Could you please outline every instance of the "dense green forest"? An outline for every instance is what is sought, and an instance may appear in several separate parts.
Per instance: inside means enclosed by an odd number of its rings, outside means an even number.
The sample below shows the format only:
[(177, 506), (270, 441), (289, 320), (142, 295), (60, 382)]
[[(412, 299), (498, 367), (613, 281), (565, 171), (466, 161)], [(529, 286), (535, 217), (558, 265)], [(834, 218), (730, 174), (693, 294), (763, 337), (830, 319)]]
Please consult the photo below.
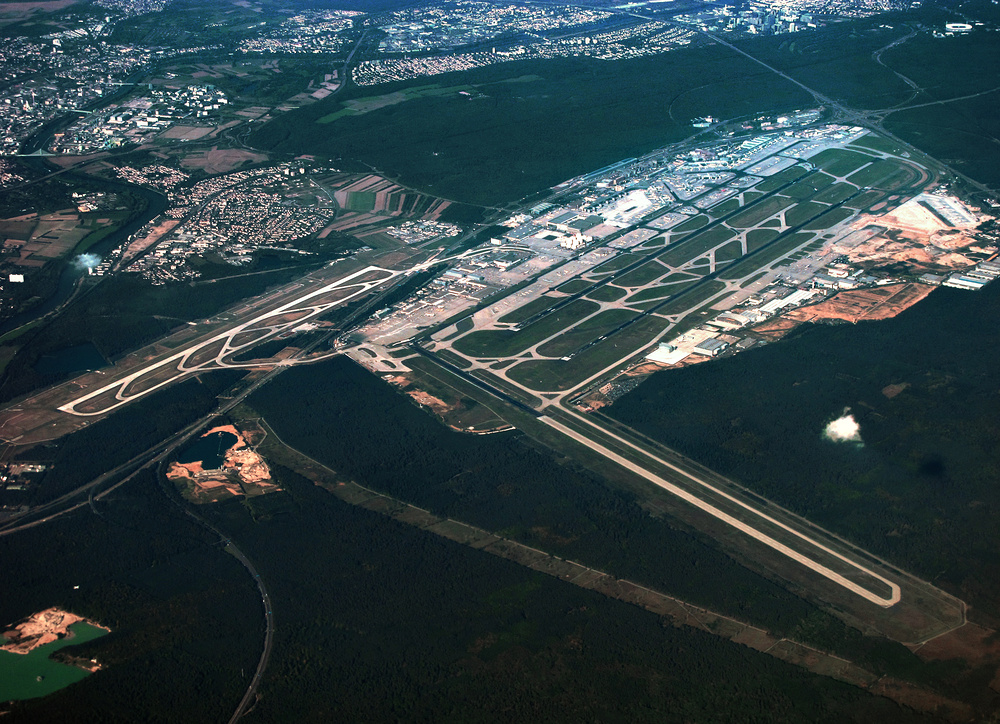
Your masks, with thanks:
[[(272, 515), (255, 518), (239, 500), (199, 510), (227, 533), (253, 562), (269, 589), (276, 618), (275, 647), (252, 715), (254, 721), (375, 721), (478, 722), (542, 721), (759, 722), (926, 722), (886, 700), (701, 632), (664, 626), (658, 616), (344, 503), (288, 470), (275, 468), (285, 492), (273, 494)], [(25, 533), (0, 539), (7, 584), (0, 605), (0, 617), (7, 622), (52, 605), (61, 605), (111, 627), (114, 633), (68, 652), (101, 660), (105, 669), (48, 698), (11, 704), (10, 722), (224, 722), (235, 708), (256, 665), (263, 634), (261, 602), (249, 574), (217, 545), (217, 540), (166, 499), (150, 474), (124, 487), (94, 515), (89, 509)]]
[(914, 16), (896, 14), (830, 26), (792, 36), (773, 36), (754, 38), (742, 38), (733, 42), (755, 57), (789, 75), (803, 84), (853, 108), (885, 108), (904, 102), (913, 94), (910, 87), (890, 70), (877, 63), (871, 56), (874, 52), (909, 34), (912, 29), (901, 21)]
[[(610, 408), (610, 415), (735, 479), (766, 496), (951, 591), (970, 603), (977, 615), (996, 621), (1000, 613), (1000, 529), (996, 526), (1000, 505), (997, 407), (1000, 402), (1000, 375), (992, 352), (1000, 347), (1000, 330), (988, 322), (1000, 311), (1000, 285), (991, 285), (976, 293), (943, 288), (892, 320), (849, 325), (804, 327), (789, 339), (721, 361), (656, 374)], [(859, 424), (862, 443), (832, 443), (821, 435), (827, 423), (848, 411)]]
[(51, 606), (60, 606), (111, 628), (113, 633), (82, 646), (63, 649), (69, 656), (96, 657), (105, 669), (47, 698), (14, 703), (4, 722), (204, 722), (228, 720), (248, 683), (243, 672), (253, 672), (263, 640), (263, 609), (255, 585), (243, 567), (217, 545), (217, 540), (164, 497), (152, 472), (143, 473), (108, 499), (98, 503), (96, 516), (88, 507), (42, 526), (0, 538), (0, 554), (4, 573), (3, 594), (0, 598), (0, 622), (8, 624)]
[(644, 511), (634, 496), (567, 462), (557, 463), (549, 451), (538, 451), (518, 433), (476, 437), (453, 432), (436, 422), (399, 393), (344, 357), (312, 366), (291, 369), (249, 398), (249, 403), (264, 416), (283, 440), (350, 478), (443, 515), (456, 518), (663, 591), (848, 656), (868, 667), (906, 677), (923, 677), (920, 661), (901, 645), (864, 636), (776, 584), (738, 564), (714, 548)]
[[(250, 142), (258, 148), (284, 153), (314, 153), (345, 162), (360, 162), (436, 194), (483, 205), (506, 203), (608, 164), (689, 137), (691, 118), (708, 114), (727, 119), (813, 106), (817, 101), (791, 82), (719, 45), (702, 45), (651, 57), (612, 63), (582, 58), (504, 63), (474, 70), (364, 88), (347, 88), (335, 97), (280, 116), (255, 131)], [(929, 6), (787, 36), (737, 39), (735, 43), (749, 53), (813, 89), (855, 109), (883, 109), (935, 102), (993, 90), (994, 39), (985, 30), (954, 38), (934, 38), (930, 31), (956, 19), (951, 12)], [(988, 184), (997, 181), (995, 114), (989, 112), (992, 94), (963, 101), (894, 112), (886, 117), (886, 129)], [(332, 125), (315, 121), (339, 110), (347, 99), (387, 93), (427, 83), (474, 85), (475, 96), (422, 97), (358, 116), (338, 118)], [(986, 18), (991, 7), (973, 3), (972, 13)], [(912, 79), (920, 89), (916, 94), (897, 73)], [(893, 47), (888, 47), (914, 32), (914, 36)], [(880, 63), (874, 56), (884, 48)]]
[[(926, 3), (918, 10), (891, 14), (786, 37), (739, 40), (738, 44), (751, 54), (806, 85), (856, 109), (902, 109), (885, 115), (885, 128), (930, 155), (985, 184), (996, 185), (1000, 180), (1000, 150), (996, 141), (1000, 131), (996, 109), (996, 37), (986, 29), (978, 29), (972, 34), (934, 38), (933, 30), (942, 30), (945, 23), (957, 21), (953, 10)], [(962, 21), (982, 20), (996, 23), (996, 6), (978, 2), (964, 3)], [(916, 92), (902, 77), (916, 84)], [(885, 51), (876, 59), (875, 55), (881, 48)]]
[(277, 470), (291, 503), (286, 512), (255, 524), (242, 505), (232, 502), (213, 508), (214, 522), (228, 531), (256, 565), (273, 598), (277, 621), (275, 651), (253, 717), (261, 722), (398, 721), (416, 722), (607, 721), (763, 722), (919, 720), (889, 702), (700, 632), (664, 626), (658, 616), (347, 504), (287, 470)]
[[(467, 202), (489, 205), (506, 203), (605, 165), (658, 148), (691, 135), (690, 119), (708, 113), (726, 118), (808, 105), (809, 95), (768, 70), (740, 61), (734, 51), (716, 45), (678, 50), (654, 57), (614, 62), (580, 58), (505, 63), (464, 72), (346, 91), (332, 99), (281, 115), (255, 131), (250, 141), (256, 147), (284, 153), (307, 153), (361, 162), (431, 193)], [(477, 96), (424, 97), (328, 124), (316, 123), (350, 97), (376, 95), (430, 82), (446, 86), (458, 83), (476, 85)]]

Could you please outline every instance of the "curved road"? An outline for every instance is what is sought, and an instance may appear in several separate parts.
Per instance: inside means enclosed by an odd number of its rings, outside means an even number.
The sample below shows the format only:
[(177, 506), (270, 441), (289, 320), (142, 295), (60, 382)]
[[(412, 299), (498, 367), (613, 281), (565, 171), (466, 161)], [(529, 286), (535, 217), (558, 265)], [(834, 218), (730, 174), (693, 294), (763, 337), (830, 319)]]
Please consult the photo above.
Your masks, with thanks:
[[(251, 562), (246, 557), (231, 541), (227, 539), (225, 550), (236, 558), (252, 575), (258, 587), (265, 610), (266, 627), (263, 650), (253, 677), (247, 690), (228, 724), (233, 724), (244, 715), (256, 700), (257, 691), (262, 680), (263, 674), (268, 664), (273, 645), (274, 629), (274, 616), (270, 597), (260, 576)], [(188, 511), (188, 513), (197, 519), (196, 515)]]
[[(871, 116), (878, 115), (879, 111), (860, 112), (849, 108), (827, 96), (809, 87), (785, 73), (732, 44), (709, 32), (699, 31), (704, 35), (715, 42), (728, 48), (790, 82), (812, 95), (820, 104), (829, 106), (843, 115), (845, 119), (860, 126), (872, 129), (902, 147), (931, 160), (940, 167), (978, 190), (991, 196), (995, 193), (993, 189), (971, 178), (947, 163), (932, 157), (884, 128), (880, 121), (872, 121)], [(990, 90), (975, 95), (994, 92)], [(941, 101), (927, 105), (949, 102)], [(903, 107), (895, 110), (905, 110)]]

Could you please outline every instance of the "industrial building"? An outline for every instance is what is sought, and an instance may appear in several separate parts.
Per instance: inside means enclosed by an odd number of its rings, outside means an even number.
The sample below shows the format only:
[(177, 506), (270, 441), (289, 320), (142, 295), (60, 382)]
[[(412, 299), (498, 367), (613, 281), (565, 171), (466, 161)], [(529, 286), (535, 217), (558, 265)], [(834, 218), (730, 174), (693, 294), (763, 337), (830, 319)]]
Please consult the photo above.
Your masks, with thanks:
[(723, 340), (716, 338), (708, 338), (694, 346), (693, 351), (694, 353), (712, 357), (720, 355), (729, 347), (729, 343)]

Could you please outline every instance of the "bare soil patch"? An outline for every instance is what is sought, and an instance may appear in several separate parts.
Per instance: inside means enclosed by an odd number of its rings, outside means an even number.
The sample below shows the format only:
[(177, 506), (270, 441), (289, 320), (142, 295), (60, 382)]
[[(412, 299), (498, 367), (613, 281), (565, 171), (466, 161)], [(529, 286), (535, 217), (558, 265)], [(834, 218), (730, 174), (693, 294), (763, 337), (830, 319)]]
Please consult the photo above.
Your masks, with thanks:
[(78, 622), (86, 621), (95, 627), (109, 629), (70, 612), (54, 607), (31, 615), (3, 633), (2, 638), (8, 641), (0, 649), (19, 654), (26, 654), (38, 647), (73, 635), (69, 627)]
[(203, 137), (209, 134), (213, 131), (213, 127), (187, 126), (177, 125), (169, 128), (160, 135), (160, 138), (167, 139), (172, 139), (195, 140)]
[(930, 294), (934, 288), (926, 285), (911, 283), (870, 288), (866, 289), (841, 291), (823, 302), (794, 309), (782, 315), (787, 319), (801, 322), (825, 319), (839, 319), (852, 322), (868, 320), (878, 320), (891, 318), (920, 301)]
[(154, 226), (148, 234), (131, 242), (126, 249), (116, 267), (125, 267), (136, 256), (157, 243), (160, 239), (176, 227), (180, 222), (180, 220), (168, 219)]
[(273, 482), (268, 464), (251, 446), (251, 441), (259, 443), (263, 433), (256, 424), (244, 431), (230, 424), (213, 427), (202, 436), (220, 432), (227, 432), (236, 436), (237, 441), (226, 453), (222, 468), (215, 470), (205, 470), (200, 462), (188, 463), (172, 462), (166, 473), (167, 478), (173, 481), (187, 499), (199, 504), (215, 502), (233, 497), (261, 495), (282, 490)]
[(266, 155), (237, 149), (219, 149), (214, 146), (211, 150), (185, 157), (181, 162), (182, 167), (193, 169), (201, 169), (210, 174), (227, 173), (248, 162), (253, 163), (265, 162), (268, 158)]
[(36, 2), (20, 2), (0, 3), (0, 15), (5, 19), (24, 19), (37, 12), (54, 12), (70, 6), (74, 4), (77, 0), (47, 0)]

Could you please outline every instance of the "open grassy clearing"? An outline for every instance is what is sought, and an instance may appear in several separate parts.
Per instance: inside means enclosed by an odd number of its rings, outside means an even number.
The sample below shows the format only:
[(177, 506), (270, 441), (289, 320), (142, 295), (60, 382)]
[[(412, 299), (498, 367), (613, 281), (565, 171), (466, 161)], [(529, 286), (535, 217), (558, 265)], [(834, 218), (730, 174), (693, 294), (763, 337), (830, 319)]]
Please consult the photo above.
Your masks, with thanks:
[(437, 353), (440, 358), (462, 369), (466, 369), (471, 366), (470, 362), (464, 358), (447, 349), (440, 349)]
[(556, 287), (556, 291), (562, 292), (566, 294), (575, 294), (590, 288), (593, 284), (593, 283), (580, 279), (572, 279)]
[(685, 280), (678, 280), (670, 284), (664, 283), (672, 278), (679, 276), (675, 274), (665, 280), (661, 280), (660, 284), (654, 287), (641, 290), (637, 292), (629, 298), (628, 304), (639, 303), (651, 300), (660, 300), (683, 291), (699, 280), (699, 277), (689, 277)]
[(869, 134), (855, 141), (849, 145), (854, 147), (878, 151), (894, 155), (898, 155), (905, 151), (892, 141), (876, 135)]
[(709, 217), (705, 215), (698, 215), (672, 228), (671, 233), (694, 231), (703, 227), (709, 223)]
[(747, 191), (742, 194), (743, 200), (743, 205), (748, 205), (752, 202), (764, 195), (761, 191)]
[(717, 226), (707, 231), (703, 232), (669, 248), (658, 256), (659, 260), (673, 267), (678, 267), (696, 258), (737, 235), (737, 232), (722, 226)]
[(418, 98), (425, 97), (445, 97), (458, 94), (463, 91), (468, 92), (474, 90), (475, 86), (465, 85), (442, 87), (438, 84), (433, 84), (409, 88), (391, 93), (375, 96), (368, 96), (344, 101), (341, 109), (317, 119), (315, 123), (328, 124), (345, 117), (360, 115)]
[(808, 159), (809, 162), (835, 176), (844, 177), (856, 171), (866, 164), (873, 161), (873, 157), (857, 152), (840, 149), (828, 149)]
[(475, 369), (470, 374), (482, 380), (491, 386), (530, 406), (536, 407), (541, 404), (541, 400), (515, 385), (499, 375), (483, 369)]
[(631, 310), (619, 309), (609, 309), (588, 319), (538, 348), (538, 352), (545, 356), (557, 358), (569, 355), (588, 343), (611, 331), (622, 324), (635, 317), (637, 313)]
[(524, 351), (535, 344), (569, 327), (584, 317), (598, 310), (599, 306), (592, 302), (581, 299), (572, 302), (565, 307), (543, 317), (537, 321), (518, 331), (504, 330), (485, 330), (471, 333), (455, 341), (451, 344), (455, 350), (470, 357), (508, 357)]
[(796, 165), (783, 170), (763, 180), (754, 187), (757, 192), (763, 192), (768, 193), (777, 190), (787, 183), (795, 181), (810, 172), (800, 165)]
[(821, 172), (817, 172), (812, 174), (784, 190), (781, 194), (801, 201), (812, 197), (819, 191), (826, 188), (835, 182), (835, 178), (829, 175)]
[(895, 161), (880, 159), (868, 166), (848, 176), (847, 180), (861, 187), (877, 187), (885, 189), (894, 189), (915, 179), (916, 175), (913, 170)]
[(376, 192), (354, 191), (348, 193), (347, 197), (346, 209), (350, 211), (369, 212), (374, 209), (376, 201)]
[(521, 306), (498, 319), (499, 322), (506, 323), (519, 324), (532, 316), (553, 306), (560, 301), (560, 297), (547, 296), (543, 295)]
[(720, 218), (736, 211), (742, 206), (739, 198), (731, 198), (711, 207), (710, 212), (714, 218)]
[(809, 201), (811, 202), (800, 203), (784, 212), (787, 226), (796, 226), (806, 221), (820, 213), (827, 207), (825, 205)]
[(785, 209), (795, 204), (795, 200), (781, 196), (774, 196), (753, 204), (726, 222), (730, 227), (742, 229), (755, 227)]
[(671, 315), (683, 312), (709, 299), (726, 288), (725, 284), (717, 280), (711, 280), (692, 291), (683, 295), (677, 299), (671, 301), (658, 309), (658, 313)]
[[(455, 325), (455, 331), (449, 335), (442, 338), (442, 341), (449, 341), (473, 329), (475, 324), (471, 316), (459, 320)], [(406, 351), (406, 357), (413, 353)], [(389, 355), (395, 357), (395, 355)]]
[(595, 268), (591, 273), (598, 274), (604, 274), (610, 272), (614, 272), (618, 271), (632, 263), (639, 260), (640, 256), (633, 254), (621, 254)]
[(658, 261), (654, 259), (624, 275), (615, 279), (615, 283), (623, 287), (640, 287), (652, 282), (668, 273), (670, 270)]
[(653, 300), (640, 302), (634, 304), (630, 303), (630, 307), (638, 311), (643, 312), (652, 310), (661, 303), (662, 299), (657, 299)]
[(715, 260), (717, 264), (732, 261), (743, 255), (742, 244), (739, 240), (735, 240), (715, 250), (714, 254)]
[(747, 232), (747, 249), (748, 253), (755, 251), (766, 244), (773, 240), (779, 235), (778, 231), (771, 229), (755, 229)]
[(561, 391), (573, 388), (610, 365), (631, 355), (652, 342), (655, 337), (669, 326), (669, 321), (655, 316), (646, 316), (621, 332), (591, 347), (567, 361), (557, 360), (527, 360), (510, 369), (507, 376), (531, 389), (539, 391)]
[(846, 183), (835, 183), (818, 193), (812, 200), (832, 204), (843, 202), (853, 194), (857, 189), (850, 184)]
[(596, 301), (605, 302), (615, 301), (626, 295), (627, 291), (616, 286), (604, 285), (587, 294), (586, 298)]
[(846, 208), (861, 210), (865, 210), (878, 203), (885, 196), (881, 192), (872, 190), (861, 194), (851, 201), (844, 204)]
[(849, 209), (841, 207), (841, 208), (832, 209), (806, 225), (802, 229), (812, 231), (828, 229), (844, 221), (854, 215), (853, 211)]

